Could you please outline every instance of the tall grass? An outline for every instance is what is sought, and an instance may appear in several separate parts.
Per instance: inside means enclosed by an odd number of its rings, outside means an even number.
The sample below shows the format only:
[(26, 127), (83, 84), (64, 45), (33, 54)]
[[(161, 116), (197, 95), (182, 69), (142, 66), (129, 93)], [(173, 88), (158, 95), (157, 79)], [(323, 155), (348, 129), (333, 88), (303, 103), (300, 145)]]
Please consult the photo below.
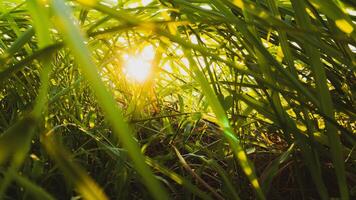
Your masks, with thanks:
[[(7, 199), (29, 198), (50, 199), (82, 198), (87, 199), (140, 199), (144, 198), (165, 199), (326, 199), (332, 198), (351, 199), (355, 196), (355, 97), (355, 49), (356, 45), (355, 6), (351, 1), (285, 0), (196, 0), (192, 1), (174, 0), (154, 0), (147, 3), (133, 0), (115, 1), (99, 1), (27, 0), (23, 1), (4, 1), (0, 9), (0, 104), (1, 108), (0, 117), (0, 198)], [(127, 80), (121, 69), (125, 61), (123, 55), (141, 50), (148, 45), (153, 45), (155, 49), (150, 79), (141, 85)]]

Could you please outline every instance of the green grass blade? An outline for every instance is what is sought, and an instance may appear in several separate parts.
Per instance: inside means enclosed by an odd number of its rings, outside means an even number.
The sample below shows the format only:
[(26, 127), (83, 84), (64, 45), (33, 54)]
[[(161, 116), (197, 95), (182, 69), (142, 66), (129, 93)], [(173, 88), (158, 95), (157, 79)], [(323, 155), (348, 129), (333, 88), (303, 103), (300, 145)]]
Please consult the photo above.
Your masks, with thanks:
[(0, 60), (2, 62), (1, 64), (7, 63), (6, 62), (7, 60), (17, 52), (26, 44), (29, 42), (34, 35), (34, 31), (33, 28), (29, 28), (18, 37), (11, 46), (7, 49), (5, 53), (1, 55)]
[[(314, 48), (306, 43), (304, 45), (306, 52), (309, 57), (314, 75), (320, 103), (320, 110), (333, 120), (334, 116), (334, 112), (333, 105), (329, 91), (327, 83), (327, 79), (324, 67), (320, 59), (320, 55), (317, 49)], [(342, 199), (349, 199), (348, 191), (346, 181), (345, 168), (340, 139), (338, 135), (336, 127), (332, 124), (326, 121), (326, 133), (328, 137), (331, 149), (330, 149), (335, 170), (337, 176), (340, 193)], [(300, 1), (292, 0), (292, 1), (296, 14), (297, 21), (300, 27), (312, 29), (312, 24), (311, 26), (310, 20), (306, 11), (306, 7), (304, 3)]]
[(43, 143), (48, 153), (51, 157), (57, 164), (66, 177), (68, 181), (73, 183), (78, 192), (82, 195), (84, 199), (91, 200), (104, 200), (108, 199), (104, 193), (101, 189), (86, 173), (83, 169), (82, 169), (70, 159), (70, 153), (65, 150), (59, 143), (54, 141), (54, 136), (50, 135), (43, 135)]
[(355, 40), (356, 40), (356, 28), (354, 24), (350, 18), (339, 6), (341, 4), (336, 4), (334, 1), (330, 0), (309, 0), (316, 9), (320, 10), (334, 21), (335, 24), (341, 31), (350, 36)]
[(223, 129), (224, 135), (227, 140), (228, 141), (235, 156), (251, 183), (260, 199), (265, 199), (264, 195), (261, 188), (256, 176), (253, 165), (250, 163), (244, 150), (230, 125), (230, 123), (226, 115), (225, 111), (214, 92), (209, 83), (204, 76), (204, 75), (199, 69), (192, 57), (191, 53), (189, 51), (185, 51), (185, 54), (188, 59), (191, 68), (194, 74), (195, 79), (200, 85), (205, 96), (208, 100), (210, 106), (214, 112), (221, 128)]
[(31, 194), (32, 198), (40, 200), (55, 200), (55, 198), (41, 187), (37, 185), (25, 177), (19, 174), (12, 172), (10, 172), (16, 182), (23, 187), (24, 187), (27, 192)]
[(168, 195), (159, 182), (155, 178), (145, 162), (144, 156), (141, 153), (137, 143), (133, 138), (132, 131), (124, 119), (122, 113), (118, 107), (114, 99), (103, 83), (102, 83), (94, 63), (91, 58), (91, 54), (86, 46), (84, 42), (84, 38), (81, 34), (77, 26), (75, 26), (71, 18), (70, 19), (71, 13), (62, 0), (54, 0), (52, 6), (55, 15), (55, 19), (64, 37), (64, 39), (68, 47), (70, 47), (87, 81), (90, 83), (91, 87), (95, 94), (98, 102), (104, 111), (107, 119), (110, 123), (114, 132), (120, 140), (130, 156), (138, 173), (140, 173), (147, 188), (155, 199), (168, 199)]

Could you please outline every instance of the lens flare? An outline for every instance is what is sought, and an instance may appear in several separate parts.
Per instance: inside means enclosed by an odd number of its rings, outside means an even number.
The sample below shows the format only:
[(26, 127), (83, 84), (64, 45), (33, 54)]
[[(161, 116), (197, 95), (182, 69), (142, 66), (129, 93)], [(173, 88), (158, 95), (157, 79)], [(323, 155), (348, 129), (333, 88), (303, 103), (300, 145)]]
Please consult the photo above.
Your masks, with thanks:
[(124, 63), (123, 72), (128, 80), (131, 80), (136, 82), (141, 83), (145, 82), (150, 75), (152, 70), (152, 61), (154, 57), (154, 50), (153, 46), (146, 46), (139, 54), (131, 55), (125, 55), (123, 56), (124, 60)]

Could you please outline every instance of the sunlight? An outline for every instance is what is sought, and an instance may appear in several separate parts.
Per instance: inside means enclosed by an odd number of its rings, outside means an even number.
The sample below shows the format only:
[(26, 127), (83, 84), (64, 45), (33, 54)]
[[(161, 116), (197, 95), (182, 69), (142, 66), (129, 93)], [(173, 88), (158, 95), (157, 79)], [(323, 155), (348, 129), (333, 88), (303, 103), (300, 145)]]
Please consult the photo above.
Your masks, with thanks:
[(149, 62), (144, 61), (141, 57), (137, 56), (128, 56), (125, 65), (123, 69), (124, 74), (126, 75), (127, 79), (136, 81), (140, 83), (143, 83), (148, 77), (150, 73), (150, 69), (151, 67)]
[[(126, 8), (132, 8), (130, 9), (136, 8), (142, 6), (146, 6), (150, 4), (150, 2), (151, 4), (153, 0), (143, 0), (139, 1), (129, 2), (130, 3), (126, 4)], [(116, 1), (117, 3), (117, 0), (113, 0), (111, 1)]]
[(143, 6), (146, 6), (152, 2), (152, 0), (142, 0), (141, 2)]
[(133, 55), (124, 55), (123, 57), (124, 59), (124, 63), (123, 72), (128, 80), (131, 80), (136, 82), (141, 83), (145, 82), (150, 75), (151, 73), (152, 61), (154, 57), (154, 50), (153, 46), (146, 46), (140, 53)]

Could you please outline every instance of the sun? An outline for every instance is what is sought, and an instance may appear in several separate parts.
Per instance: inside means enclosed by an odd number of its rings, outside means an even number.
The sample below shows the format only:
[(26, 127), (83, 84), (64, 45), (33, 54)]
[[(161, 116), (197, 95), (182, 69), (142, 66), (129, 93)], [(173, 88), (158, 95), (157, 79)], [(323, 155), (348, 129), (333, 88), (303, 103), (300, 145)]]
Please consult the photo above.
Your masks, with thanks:
[(149, 76), (151, 69), (151, 64), (148, 62), (144, 60), (139, 56), (132, 55), (127, 57), (124, 65), (123, 72), (128, 80), (132, 80), (141, 83), (145, 82)]
[(151, 73), (152, 69), (152, 63), (154, 56), (154, 48), (151, 46), (146, 46), (140, 53), (132, 55), (127, 55), (126, 53), (123, 57), (124, 64), (123, 67), (123, 72), (128, 80), (133, 81), (139, 83), (143, 83), (147, 80)]

